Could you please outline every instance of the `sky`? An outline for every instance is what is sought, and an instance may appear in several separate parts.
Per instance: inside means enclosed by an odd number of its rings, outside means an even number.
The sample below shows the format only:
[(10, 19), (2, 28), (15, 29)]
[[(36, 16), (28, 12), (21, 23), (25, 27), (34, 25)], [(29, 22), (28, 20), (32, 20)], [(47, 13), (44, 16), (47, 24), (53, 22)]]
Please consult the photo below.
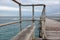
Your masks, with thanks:
[[(49, 16), (60, 16), (60, 0), (18, 0), (17, 1), (22, 3), (20, 4), (45, 4), (46, 6), (46, 15)], [(0, 0), (0, 16), (18, 16), (19, 14), (19, 6), (11, 0)], [(31, 11), (32, 10), (31, 7), (22, 7), (22, 11), (24, 11), (24, 13), (21, 13), (26, 16), (26, 15), (30, 15)], [(42, 7), (35, 7), (35, 12), (41, 12), (42, 11)], [(27, 11), (30, 12), (29, 14), (26, 13)]]

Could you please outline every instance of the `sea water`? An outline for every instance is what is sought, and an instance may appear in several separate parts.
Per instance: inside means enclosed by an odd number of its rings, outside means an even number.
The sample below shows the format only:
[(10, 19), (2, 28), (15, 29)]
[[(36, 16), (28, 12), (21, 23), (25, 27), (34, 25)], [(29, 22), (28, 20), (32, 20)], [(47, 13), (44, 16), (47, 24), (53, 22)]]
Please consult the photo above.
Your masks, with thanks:
[[(16, 23), (16, 24), (7, 25), (7, 26), (0, 27), (0, 40), (9, 40), (13, 37), (18, 33), (20, 32), (20, 23)], [(18, 21), (19, 18), (17, 17), (0, 17), (0, 24), (2, 24), (10, 22)], [(39, 26), (39, 21), (35, 21), (36, 26), (35, 24), (36, 27), (35, 32), (35, 37), (38, 37), (39, 35), (39, 28), (38, 24)], [(23, 21), (22, 24), (22, 29), (26, 28), (27, 26), (32, 24), (32, 21)], [(25, 17), (25, 19), (26, 19), (26, 18)]]

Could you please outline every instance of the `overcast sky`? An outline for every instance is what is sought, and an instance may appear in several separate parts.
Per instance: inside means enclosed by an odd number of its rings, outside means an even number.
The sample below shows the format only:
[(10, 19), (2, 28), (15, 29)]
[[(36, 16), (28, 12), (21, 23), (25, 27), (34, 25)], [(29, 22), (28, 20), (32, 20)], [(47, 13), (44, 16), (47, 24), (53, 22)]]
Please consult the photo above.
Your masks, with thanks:
[[(55, 15), (56, 16), (56, 15), (60, 15), (60, 0), (16, 0), (22, 3), (22, 4), (46, 4), (46, 15), (52, 15), (52, 16)], [(20, 10), (18, 9), (18, 5), (11, 0), (0, 0), (0, 16), (17, 16), (18, 15), (18, 10)], [(27, 7), (27, 9), (23, 7), (22, 9), (22, 11), (31, 11), (31, 9), (29, 9), (29, 7)], [(37, 12), (39, 12), (39, 9), (38, 8), (36, 9)], [(40, 10), (42, 10), (40, 9)], [(31, 7), (30, 7), (31, 8)], [(37, 9), (38, 9), (38, 10)]]

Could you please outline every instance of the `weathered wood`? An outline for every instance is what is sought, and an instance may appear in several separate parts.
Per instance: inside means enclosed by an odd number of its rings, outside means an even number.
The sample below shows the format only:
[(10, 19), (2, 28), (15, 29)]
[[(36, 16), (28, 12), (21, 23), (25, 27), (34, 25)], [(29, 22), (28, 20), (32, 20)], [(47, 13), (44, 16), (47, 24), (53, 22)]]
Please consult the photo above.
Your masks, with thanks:
[(33, 24), (31, 25), (30, 25), (26, 28), (24, 29), (11, 39), (12, 40), (32, 40), (35, 28), (34, 24)]
[(46, 37), (47, 35), (46, 39), (51, 40), (60, 40), (60, 22), (57, 22), (57, 21), (46, 18), (46, 24), (45, 22), (46, 30)]
[(47, 37), (47, 39), (60, 39), (60, 31), (46, 31)]
[(56, 29), (60, 28), (60, 22), (54, 20), (48, 19), (46, 17), (46, 24), (45, 22), (46, 28), (50, 29), (48, 28), (56, 28)]
[(36, 39), (32, 39), (35, 40), (42, 40), (42, 38), (34, 38)]

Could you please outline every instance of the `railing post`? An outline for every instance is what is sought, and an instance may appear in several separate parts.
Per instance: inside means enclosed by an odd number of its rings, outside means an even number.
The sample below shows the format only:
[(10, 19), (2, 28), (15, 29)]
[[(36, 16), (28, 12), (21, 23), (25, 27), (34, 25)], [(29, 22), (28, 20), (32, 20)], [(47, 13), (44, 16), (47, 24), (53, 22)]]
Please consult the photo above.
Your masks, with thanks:
[(20, 27), (20, 32), (22, 30), (21, 23), (22, 23), (21, 16), (21, 3), (17, 2), (19, 1), (13, 0), (11, 1), (13, 1), (19, 5), (19, 15), (20, 19), (19, 17)]
[[(21, 5), (21, 3), (20, 3), (15, 0), (12, 0), (19, 5), (19, 12), (20, 20), (19, 18), (20, 22), (20, 30), (22, 30), (22, 29), (21, 25), (22, 21), (21, 17), (22, 19), (21, 14), (21, 6), (32, 6), (32, 21), (31, 19), (32, 23), (33, 24), (35, 20), (34, 17), (34, 6), (43, 6), (43, 9), (42, 14), (40, 19), (41, 25), (41, 30), (42, 28), (41, 33), (41, 35), (44, 40), (45, 36), (45, 5), (43, 4), (38, 4), (26, 5)], [(34, 36), (34, 35), (33, 34), (33, 36)]]
[[(32, 24), (34, 24), (34, 5), (32, 5)], [(34, 40), (35, 36), (35, 32), (33, 32), (33, 37), (32, 37)]]
[(34, 24), (34, 5), (32, 5), (32, 21)]
[(20, 18), (22, 18), (21, 13), (21, 5), (19, 5), (19, 12), (20, 20), (19, 18), (20, 22), (20, 32), (22, 29), (22, 25), (21, 27), (22, 23), (22, 19)]
[(42, 37), (42, 39), (45, 39), (45, 5), (44, 5), (41, 17), (40, 18), (41, 26), (40, 24), (41, 28), (41, 34), (39, 33)]

